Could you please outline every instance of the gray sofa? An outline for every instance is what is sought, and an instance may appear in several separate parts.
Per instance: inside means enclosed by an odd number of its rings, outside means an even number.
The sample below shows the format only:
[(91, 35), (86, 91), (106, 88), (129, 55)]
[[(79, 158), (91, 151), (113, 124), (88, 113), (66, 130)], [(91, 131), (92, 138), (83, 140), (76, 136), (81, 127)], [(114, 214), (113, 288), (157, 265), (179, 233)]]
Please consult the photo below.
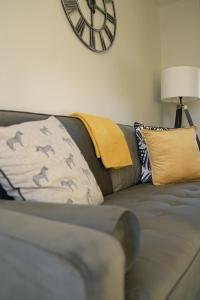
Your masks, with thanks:
[[(68, 117), (58, 116), (60, 120), (72, 136), (81, 150), (95, 176), (104, 195), (105, 199), (104, 205), (97, 207), (75, 206), (41, 203), (35, 203), (17, 202), (9, 200), (4, 191), (0, 190), (2, 201), (0, 201), (0, 263), (4, 271), (0, 273), (1, 280), (0, 299), (52, 299), (62, 299), (77, 300), (82, 299), (125, 300), (200, 300), (200, 183), (188, 183), (158, 187), (148, 184), (139, 184), (140, 170), (140, 165), (133, 126), (119, 125), (124, 133), (134, 160), (134, 166), (118, 170), (106, 170), (102, 165), (101, 161), (96, 158), (92, 143), (86, 130), (79, 120)], [(0, 111), (0, 126), (6, 126), (26, 121), (44, 119), (47, 115), (34, 114), (17, 112)]]

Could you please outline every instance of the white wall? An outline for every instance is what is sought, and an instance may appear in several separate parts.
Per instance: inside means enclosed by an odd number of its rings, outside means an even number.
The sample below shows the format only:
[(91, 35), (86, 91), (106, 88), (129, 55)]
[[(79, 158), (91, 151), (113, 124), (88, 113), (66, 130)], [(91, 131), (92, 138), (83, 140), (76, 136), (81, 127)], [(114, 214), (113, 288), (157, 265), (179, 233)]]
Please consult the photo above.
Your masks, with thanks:
[(101, 55), (93, 53), (84, 47), (74, 35), (64, 14), (60, 0), (19, 0), (15, 1), (0, 1), (0, 109), (11, 109), (31, 111), (68, 114), (74, 111), (81, 111), (108, 116), (119, 122), (130, 123), (137, 119), (146, 122), (156, 124), (160, 122), (159, 88), (160, 64), (159, 15), (158, 7), (153, 0), (115, 0), (118, 19), (118, 27), (116, 40), (111, 50), (106, 54)]
[[(200, 68), (200, 0), (181, 0), (161, 6), (160, 10), (161, 30), (161, 42), (162, 64), (162, 69), (178, 65), (195, 66)], [(175, 105), (165, 104), (163, 106), (163, 121), (164, 125), (170, 126), (174, 124)], [(200, 128), (200, 101), (189, 105), (190, 110), (193, 119), (196, 125)]]

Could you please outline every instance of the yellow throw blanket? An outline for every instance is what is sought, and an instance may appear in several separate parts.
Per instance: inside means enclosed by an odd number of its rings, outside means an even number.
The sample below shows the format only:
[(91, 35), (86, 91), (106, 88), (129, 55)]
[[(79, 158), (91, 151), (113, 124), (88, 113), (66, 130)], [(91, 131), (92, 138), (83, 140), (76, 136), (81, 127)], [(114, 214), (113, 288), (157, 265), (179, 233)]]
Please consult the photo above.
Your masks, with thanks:
[(96, 156), (101, 159), (106, 169), (107, 168), (119, 168), (132, 165), (133, 164), (129, 149), (123, 133), (119, 127), (110, 119), (97, 116), (90, 115), (82, 113), (73, 113), (72, 116), (81, 120), (84, 124), (88, 131), (93, 142), (95, 148)]

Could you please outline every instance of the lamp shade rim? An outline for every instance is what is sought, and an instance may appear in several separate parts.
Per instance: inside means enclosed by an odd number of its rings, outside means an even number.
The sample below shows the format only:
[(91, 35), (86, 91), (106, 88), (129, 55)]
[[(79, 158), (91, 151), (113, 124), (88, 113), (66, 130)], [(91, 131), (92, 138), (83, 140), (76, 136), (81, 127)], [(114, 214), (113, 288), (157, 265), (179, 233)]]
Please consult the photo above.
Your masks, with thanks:
[[(161, 99), (162, 102), (171, 103), (179, 103), (180, 101), (180, 97), (167, 97), (169, 98), (165, 98)], [(198, 97), (193, 97), (189, 96), (191, 97), (182, 97), (182, 102), (185, 103), (190, 103), (200, 101), (200, 98)]]

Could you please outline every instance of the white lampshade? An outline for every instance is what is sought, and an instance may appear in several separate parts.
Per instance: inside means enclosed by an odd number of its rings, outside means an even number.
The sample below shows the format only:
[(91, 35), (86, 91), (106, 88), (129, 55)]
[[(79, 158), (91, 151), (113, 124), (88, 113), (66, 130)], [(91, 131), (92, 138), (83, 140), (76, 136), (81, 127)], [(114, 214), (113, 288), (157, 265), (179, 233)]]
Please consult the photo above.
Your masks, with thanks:
[(189, 66), (176, 66), (178, 67), (174, 67), (168, 68), (162, 71), (161, 80), (161, 100), (167, 102), (179, 102), (179, 98), (183, 96), (182, 101), (185, 102), (191, 102), (195, 101), (200, 100), (200, 71), (198, 68)]

